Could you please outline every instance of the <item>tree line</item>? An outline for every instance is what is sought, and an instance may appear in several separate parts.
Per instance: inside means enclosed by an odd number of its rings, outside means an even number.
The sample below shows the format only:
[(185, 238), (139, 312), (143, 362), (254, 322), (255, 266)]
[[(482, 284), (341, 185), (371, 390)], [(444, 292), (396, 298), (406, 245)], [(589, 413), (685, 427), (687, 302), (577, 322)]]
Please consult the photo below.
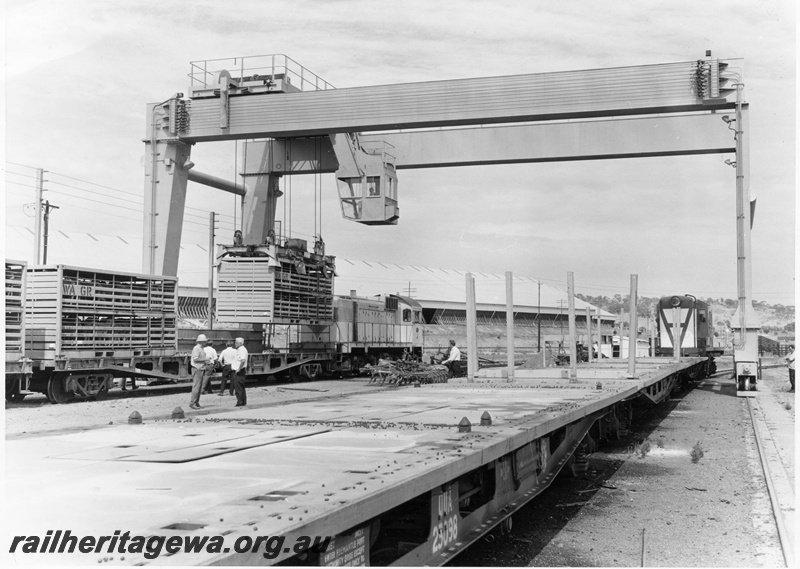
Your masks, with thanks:
[[(770, 304), (764, 301), (753, 301), (754, 308), (759, 312), (771, 312), (776, 319), (789, 321), (785, 326), (765, 326), (761, 329), (767, 333), (794, 332), (795, 328), (795, 309), (794, 305)], [(608, 312), (619, 315), (628, 312), (630, 301), (630, 295), (596, 296), (577, 293), (578, 298)], [(643, 297), (637, 297), (637, 316), (644, 318), (654, 318), (659, 297)], [(738, 301), (734, 299), (704, 297), (697, 298), (713, 307), (723, 307), (732, 311), (737, 307)]]

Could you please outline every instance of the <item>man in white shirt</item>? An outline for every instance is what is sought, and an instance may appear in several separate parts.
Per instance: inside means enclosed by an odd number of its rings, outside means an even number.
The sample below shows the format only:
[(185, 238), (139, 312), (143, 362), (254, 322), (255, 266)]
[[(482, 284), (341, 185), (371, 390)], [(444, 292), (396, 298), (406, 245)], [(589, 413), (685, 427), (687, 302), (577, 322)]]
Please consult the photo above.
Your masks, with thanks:
[(220, 353), (219, 360), (222, 365), (222, 375), (220, 389), (218, 396), (223, 396), (227, 385), (229, 385), (230, 396), (234, 394), (234, 389), (233, 378), (234, 372), (232, 368), (232, 365), (236, 355), (236, 351), (232, 341), (228, 341), (225, 349)]
[(236, 354), (232, 363), (232, 369), (234, 372), (233, 380), (234, 390), (237, 400), (236, 406), (246, 406), (247, 400), (245, 386), (245, 380), (247, 368), (248, 351), (244, 346), (244, 339), (240, 337), (235, 339)]
[(205, 374), (203, 382), (203, 391), (207, 394), (212, 394), (213, 390), (211, 386), (211, 378), (215, 371), (216, 364), (218, 357), (217, 351), (213, 348), (211, 339), (209, 340), (204, 348), (204, 352), (206, 353), (207, 359)]
[(450, 349), (450, 353), (447, 359), (442, 362), (442, 366), (443, 365), (447, 366), (452, 375), (456, 375), (458, 371), (460, 371), (458, 367), (456, 367), (461, 358), (460, 350), (456, 346), (455, 341), (451, 339), (449, 342), (451, 347)]
[(195, 409), (201, 409), (199, 402), (203, 383), (205, 375), (205, 370), (207, 358), (204, 348), (207, 341), (206, 335), (200, 334), (197, 339), (197, 342), (192, 351), (191, 358), (192, 375), (193, 381), (190, 403), (190, 408)]

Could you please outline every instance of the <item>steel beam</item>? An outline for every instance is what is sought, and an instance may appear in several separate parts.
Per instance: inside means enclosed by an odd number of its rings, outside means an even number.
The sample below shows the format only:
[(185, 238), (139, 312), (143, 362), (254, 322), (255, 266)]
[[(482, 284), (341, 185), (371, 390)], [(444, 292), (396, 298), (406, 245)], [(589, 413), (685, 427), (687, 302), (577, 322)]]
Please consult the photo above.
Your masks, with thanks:
[[(740, 104), (732, 122), (736, 132), (737, 143), (736, 154), (736, 163), (737, 261), (737, 276), (738, 302), (737, 309), (731, 320), (731, 328), (739, 331), (738, 338), (734, 343), (734, 372), (737, 385), (737, 396), (755, 396), (760, 379), (758, 347), (758, 332), (760, 328), (760, 319), (753, 306), (752, 290), (752, 273), (751, 236), (753, 221), (753, 210), (750, 197), (749, 182), (749, 104)], [(749, 383), (757, 386), (742, 390), (744, 378), (753, 378)]]
[(158, 141), (155, 145), (150, 141), (146, 141), (144, 204), (143, 253), (142, 273), (177, 276), (178, 264), (189, 171), (181, 167), (189, 159), (191, 146), (183, 143)]
[(274, 231), (275, 218), (277, 209), (277, 199), (283, 194), (279, 187), (280, 175), (265, 173), (248, 175), (256, 180), (251, 183), (253, 189), (244, 196), (242, 225), (243, 233), (243, 242), (247, 244), (263, 244), (268, 241), (270, 231)]
[(735, 152), (735, 140), (718, 114), (706, 114), (645, 117), (627, 119), (548, 123), (440, 130), (433, 130), (365, 135), (361, 137), (363, 141), (382, 140), (393, 146), (397, 169), (424, 168), (453, 166), (625, 158), (724, 153)]
[(514, 382), (515, 360), (514, 329), (514, 315), (513, 292), (513, 273), (507, 270), (505, 274), (506, 280), (506, 323), (507, 345), (507, 360), (508, 382)]
[[(480, 165), (686, 155), (735, 152), (735, 142), (720, 114), (705, 114), (644, 117), (628, 119), (510, 125), (488, 127), (414, 131), (361, 135), (361, 140), (366, 143), (385, 141), (393, 147), (396, 169), (404, 169)], [(289, 174), (332, 173), (339, 167), (328, 136), (297, 139), (265, 140), (247, 143), (244, 175), (272, 173)]]
[(636, 363), (636, 357), (638, 337), (637, 322), (638, 324), (637, 313), (638, 281), (638, 275), (632, 274), (630, 278), (629, 317), (629, 338), (628, 361), (628, 377), (635, 377)]
[(577, 338), (575, 301), (574, 272), (567, 272), (568, 296), (568, 314), (569, 348), (568, 353), (570, 356), (570, 364), (569, 377), (571, 382), (577, 378), (577, 366), (578, 362), (577, 345)]
[(247, 192), (247, 188), (243, 185), (192, 169), (188, 171), (188, 180), (197, 183), (205, 185), (241, 196), (245, 196)]
[(289, 93), (238, 96), (226, 99), (227, 123), (220, 125), (220, 110), (226, 102), (219, 98), (195, 98), (188, 109), (190, 127), (181, 132), (181, 138), (189, 142), (254, 138), (280, 138), (350, 132), (517, 122), (590, 117), (636, 115), (733, 108), (734, 104), (723, 97), (704, 101), (696, 83), (697, 61), (671, 64), (451, 80)]

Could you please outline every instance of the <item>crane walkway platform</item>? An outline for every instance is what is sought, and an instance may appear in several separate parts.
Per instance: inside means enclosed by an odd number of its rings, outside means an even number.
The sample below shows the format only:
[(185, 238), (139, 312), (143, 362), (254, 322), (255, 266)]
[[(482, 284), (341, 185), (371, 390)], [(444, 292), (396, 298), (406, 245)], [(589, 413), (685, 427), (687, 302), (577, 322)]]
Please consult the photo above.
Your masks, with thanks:
[[(18, 564), (225, 564), (242, 565), (286, 562), (293, 565), (394, 564), (407, 565), (442, 564), (489, 531), (549, 485), (562, 468), (579, 462), (592, 439), (618, 436), (632, 401), (679, 377), (694, 374), (707, 362), (704, 358), (688, 358), (679, 363), (649, 364), (636, 379), (602, 377), (585, 371), (575, 380), (564, 379), (557, 368), (534, 373), (551, 377), (519, 378), (512, 383), (499, 379), (397, 388), (376, 388), (342, 397), (189, 416), (183, 420), (152, 419), (140, 424), (115, 425), (76, 432), (6, 440), (6, 516), (15, 523), (6, 527), (6, 562)], [(108, 548), (110, 540), (87, 553), (60, 551), (64, 534), (58, 530), (77, 536), (141, 536), (155, 544), (162, 540), (157, 557), (131, 545)], [(219, 547), (193, 552), (167, 550), (165, 543), (205, 537), (219, 540)], [(22, 552), (25, 541), (19, 540), (14, 554), (8, 551), (14, 536), (38, 536), (42, 541), (49, 530), (52, 542), (43, 553)], [(331, 537), (325, 552), (306, 546)]]

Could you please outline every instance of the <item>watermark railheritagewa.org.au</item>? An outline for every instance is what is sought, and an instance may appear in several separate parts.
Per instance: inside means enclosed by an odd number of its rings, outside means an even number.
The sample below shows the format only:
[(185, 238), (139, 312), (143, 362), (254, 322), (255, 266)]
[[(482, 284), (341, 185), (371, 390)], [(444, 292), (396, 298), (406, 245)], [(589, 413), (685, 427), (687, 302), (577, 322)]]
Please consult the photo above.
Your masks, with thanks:
[(132, 535), (127, 531), (115, 530), (113, 535), (93, 536), (81, 536), (73, 535), (70, 530), (49, 530), (44, 537), (20, 535), (14, 536), (9, 550), (11, 554), (97, 553), (108, 554), (141, 554), (148, 559), (154, 559), (163, 554), (190, 553), (261, 553), (265, 559), (274, 559), (282, 553), (298, 554), (311, 550), (324, 553), (331, 541), (331, 537), (311, 536), (300, 536), (287, 545), (285, 536), (240, 536), (231, 543), (226, 544), (225, 536), (220, 535), (170, 536), (150, 536)]

